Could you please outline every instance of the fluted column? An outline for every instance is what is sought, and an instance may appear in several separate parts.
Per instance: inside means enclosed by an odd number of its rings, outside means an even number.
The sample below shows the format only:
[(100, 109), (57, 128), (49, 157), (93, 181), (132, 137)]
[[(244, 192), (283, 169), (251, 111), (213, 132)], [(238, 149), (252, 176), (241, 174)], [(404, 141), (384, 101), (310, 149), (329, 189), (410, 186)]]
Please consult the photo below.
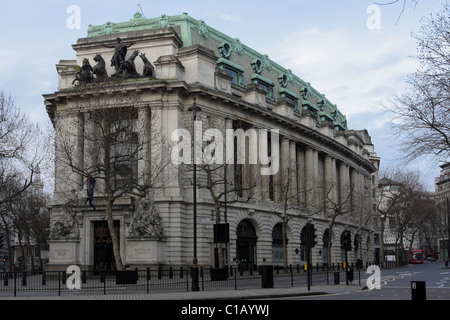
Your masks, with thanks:
[(352, 215), (356, 215), (356, 213), (361, 211), (361, 191), (362, 193), (361, 187), (362, 189), (361, 180), (361, 175), (356, 169), (352, 169), (351, 172), (351, 193), (352, 191), (351, 207)]
[(317, 187), (318, 161), (318, 152), (311, 147), (306, 147), (305, 158), (306, 182), (306, 202), (307, 206), (316, 206), (317, 198), (317, 191), (318, 185)]
[(296, 159), (297, 163), (297, 182), (299, 193), (298, 191), (297, 202), (303, 206), (306, 204), (305, 193), (306, 188), (305, 169), (305, 153), (303, 148), (299, 147), (298, 146), (296, 151), (297, 155)]
[[(233, 184), (234, 186), (234, 178), (235, 174), (234, 169), (234, 154), (229, 154), (230, 158), (227, 158), (228, 154), (228, 152), (224, 152), (224, 160), (225, 166), (224, 168), (226, 176), (227, 189), (228, 191)], [(225, 118), (225, 137), (228, 137), (227, 132), (227, 130), (232, 130), (233, 128), (233, 120), (229, 118)], [(234, 150), (234, 138), (230, 140), (230, 141), (226, 140), (226, 150)]]
[(336, 188), (337, 188), (336, 184), (335, 159), (328, 155), (325, 158), (324, 169), (325, 183), (324, 187), (325, 195), (325, 203), (330, 203), (331, 207), (332, 206), (337, 203), (336, 200), (336, 193), (337, 195)]
[(294, 141), (290, 141), (289, 146), (290, 150), (289, 151), (289, 158), (290, 156), (289, 163), (289, 175), (288, 177), (290, 185), (289, 186), (289, 192), (290, 202), (293, 203), (297, 203), (297, 199), (296, 196), (298, 193), (297, 172), (297, 162), (296, 158), (297, 154), (296, 149), (296, 142)]
[[(85, 165), (84, 161), (85, 149), (84, 151), (85, 145), (85, 121), (84, 119), (85, 113), (79, 112), (77, 115), (77, 140), (78, 160), (77, 158), (79, 168), (84, 171)], [(84, 178), (81, 174), (78, 180), (80, 181), (78, 181), (80, 185), (84, 186)]]
[(342, 162), (340, 165), (340, 181), (339, 185), (340, 193), (340, 197), (339, 202), (343, 210), (345, 206), (345, 209), (350, 208), (350, 201), (351, 201), (350, 197), (349, 176), (349, 166)]
[(151, 177), (151, 164), (150, 160), (151, 154), (151, 131), (150, 114), (149, 109), (145, 106), (140, 106), (138, 109), (138, 119), (139, 141), (140, 146), (141, 150), (139, 155), (138, 166), (138, 177), (140, 185), (149, 185)]
[(289, 164), (290, 156), (289, 152), (290, 150), (289, 141), (286, 137), (282, 137), (281, 140), (281, 175), (280, 188), (281, 196), (280, 201), (285, 201), (288, 196), (289, 188)]
[[(270, 175), (267, 174), (268, 169), (270, 166), (268, 159), (269, 159), (268, 148), (270, 142), (267, 131), (261, 130), (258, 135), (259, 139), (258, 144), (259, 157), (258, 158), (259, 168), (257, 174), (257, 176), (260, 182), (260, 195), (262, 199), (270, 200)], [(264, 170), (264, 174), (261, 173), (262, 168)]]

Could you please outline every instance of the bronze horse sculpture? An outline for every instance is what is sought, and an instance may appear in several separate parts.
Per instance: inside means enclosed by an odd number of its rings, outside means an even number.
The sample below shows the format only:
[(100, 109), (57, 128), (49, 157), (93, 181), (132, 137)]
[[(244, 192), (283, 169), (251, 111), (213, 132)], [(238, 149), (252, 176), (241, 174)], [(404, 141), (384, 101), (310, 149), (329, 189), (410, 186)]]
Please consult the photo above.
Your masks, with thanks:
[(92, 81), (93, 77), (92, 73), (93, 69), (89, 62), (90, 61), (86, 58), (84, 58), (83, 61), (82, 68), (81, 66), (81, 71), (79, 71), (75, 74), (75, 78), (72, 83), (72, 85), (77, 81), (81, 82), (85, 82), (89, 83)]
[(138, 56), (139, 52), (137, 49), (129, 58), (122, 62), (121, 63), (119, 70), (123, 78), (130, 78), (128, 77), (135, 78), (141, 76), (137, 73), (134, 60)]
[(101, 79), (107, 77), (108, 77), (108, 75), (106, 69), (106, 63), (105, 61), (100, 54), (98, 54), (93, 58), (93, 60), (98, 63), (93, 67), (93, 74), (97, 79)]

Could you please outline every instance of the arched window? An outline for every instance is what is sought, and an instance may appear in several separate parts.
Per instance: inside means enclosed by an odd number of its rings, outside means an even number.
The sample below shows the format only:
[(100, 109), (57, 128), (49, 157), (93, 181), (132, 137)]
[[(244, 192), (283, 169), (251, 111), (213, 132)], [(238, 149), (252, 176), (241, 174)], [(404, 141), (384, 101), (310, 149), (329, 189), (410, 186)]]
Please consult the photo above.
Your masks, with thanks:
[(236, 233), (237, 237), (236, 243), (237, 259), (238, 263), (242, 264), (244, 269), (248, 269), (248, 268), (256, 265), (256, 246), (257, 240), (256, 231), (252, 223), (248, 220), (244, 220), (239, 223)]
[[(273, 265), (283, 265), (284, 253), (285, 255), (283, 248), (283, 240), (282, 225), (283, 224), (279, 223), (274, 226), (272, 233), (272, 261)], [(286, 241), (287, 243), (287, 238)]]

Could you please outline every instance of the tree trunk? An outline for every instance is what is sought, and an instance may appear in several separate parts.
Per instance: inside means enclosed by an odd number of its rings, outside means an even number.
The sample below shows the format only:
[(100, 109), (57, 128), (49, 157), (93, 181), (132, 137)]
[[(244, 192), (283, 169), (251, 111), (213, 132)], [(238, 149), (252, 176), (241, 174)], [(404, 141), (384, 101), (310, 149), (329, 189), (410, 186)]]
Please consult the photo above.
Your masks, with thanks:
[(287, 273), (288, 271), (288, 265), (287, 248), (287, 242), (286, 229), (285, 224), (286, 226), (286, 221), (284, 218), (282, 225), (282, 229), (283, 253), (284, 272)]
[(112, 203), (111, 199), (108, 199), (106, 208), (107, 218), (108, 227), (112, 240), (113, 248), (113, 252), (115, 260), (117, 270), (120, 271), (124, 269), (123, 266), (120, 254), (119, 244), (119, 240), (116, 231), (114, 227), (114, 223), (112, 213)]
[(30, 268), (32, 272), (35, 268), (34, 263), (34, 251), (31, 245), (29, 236), (27, 236), (26, 242), (26, 246), (29, 253), (30, 261)]
[(333, 228), (335, 221), (336, 216), (333, 216), (329, 224), (328, 229), (328, 233), (327, 254), (327, 265), (329, 269), (331, 266), (331, 254), (332, 240)]
[[(224, 268), (225, 266), (224, 258), (223, 249), (222, 243), (218, 243), (217, 245), (219, 268)], [(221, 223), (220, 214), (220, 205), (215, 200), (215, 222), (216, 224), (220, 224)]]

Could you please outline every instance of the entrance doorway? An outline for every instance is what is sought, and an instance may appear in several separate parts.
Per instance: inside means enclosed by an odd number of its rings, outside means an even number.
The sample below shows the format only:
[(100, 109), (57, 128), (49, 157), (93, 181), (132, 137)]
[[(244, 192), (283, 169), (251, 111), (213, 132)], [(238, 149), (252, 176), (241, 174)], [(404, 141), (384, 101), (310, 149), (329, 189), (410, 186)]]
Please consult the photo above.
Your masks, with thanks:
[(247, 269), (256, 266), (256, 248), (257, 238), (255, 229), (252, 224), (249, 220), (244, 220), (239, 223), (236, 231), (237, 235), (236, 246), (237, 254), (237, 258), (238, 262), (242, 268)]
[[(107, 221), (94, 221), (94, 270), (97, 271), (116, 270), (116, 266), (114, 257), (112, 239), (109, 230), (108, 226)], [(120, 222), (121, 221), (114, 221), (114, 227), (117, 235), (120, 240)]]

